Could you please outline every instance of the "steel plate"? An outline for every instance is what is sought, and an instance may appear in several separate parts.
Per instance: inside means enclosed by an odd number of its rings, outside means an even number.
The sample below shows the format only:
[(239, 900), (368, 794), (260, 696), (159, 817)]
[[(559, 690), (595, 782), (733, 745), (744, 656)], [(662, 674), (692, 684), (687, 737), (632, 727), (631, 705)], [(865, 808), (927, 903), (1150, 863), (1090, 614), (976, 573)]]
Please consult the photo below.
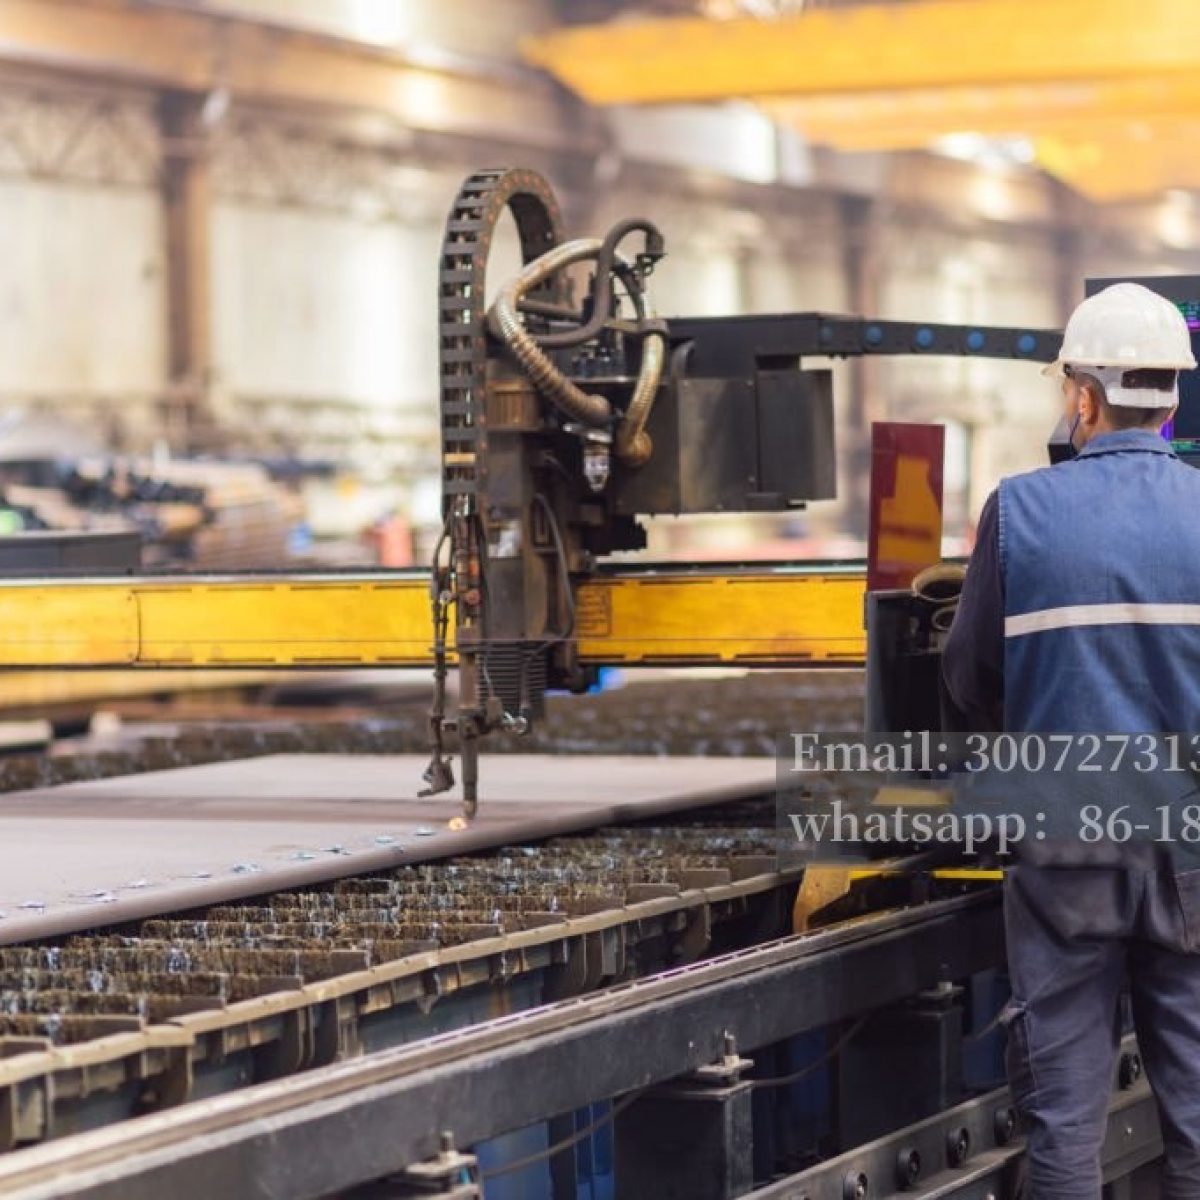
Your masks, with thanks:
[(419, 756), (279, 755), (85, 782), (9, 794), (0, 802), (0, 944), (8, 944), (365, 872), (743, 797), (768, 793), (775, 787), (775, 762), (769, 758), (499, 755), (486, 759), (480, 816), (464, 828), (457, 828), (460, 807), (454, 798), (413, 799), (426, 760)]

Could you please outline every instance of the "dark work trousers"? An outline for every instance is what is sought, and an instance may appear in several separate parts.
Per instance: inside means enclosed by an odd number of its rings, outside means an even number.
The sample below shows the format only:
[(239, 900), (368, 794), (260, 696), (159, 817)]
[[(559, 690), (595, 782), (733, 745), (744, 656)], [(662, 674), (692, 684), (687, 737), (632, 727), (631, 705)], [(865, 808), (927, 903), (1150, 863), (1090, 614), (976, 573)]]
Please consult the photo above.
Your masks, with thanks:
[(1003, 1015), (1008, 1028), (1008, 1069), (1015, 1103), (1024, 1120), (1027, 1137), (1030, 1200), (1098, 1200), (1102, 1192), (1099, 1161), (1120, 1033), (1120, 995), (1127, 980), (1141, 1055), (1158, 1103), (1166, 1153), (1162, 1200), (1200, 1200), (1200, 872), (1181, 873), (1113, 867), (1047, 867), (1020, 865), (1007, 872), (1005, 883), (1007, 950), (1014, 997)]

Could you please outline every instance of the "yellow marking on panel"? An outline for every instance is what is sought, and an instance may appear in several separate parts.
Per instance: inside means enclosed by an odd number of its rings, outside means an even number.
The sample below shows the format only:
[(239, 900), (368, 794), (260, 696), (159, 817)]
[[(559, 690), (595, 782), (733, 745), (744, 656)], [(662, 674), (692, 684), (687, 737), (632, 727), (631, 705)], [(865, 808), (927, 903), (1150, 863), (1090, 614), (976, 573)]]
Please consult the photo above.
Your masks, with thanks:
[(897, 458), (893, 495), (881, 498), (880, 507), (877, 558), (881, 571), (891, 575), (903, 573), (910, 578), (920, 570), (938, 561), (941, 557), (942, 513), (929, 479), (931, 463), (927, 458), (901, 454)]

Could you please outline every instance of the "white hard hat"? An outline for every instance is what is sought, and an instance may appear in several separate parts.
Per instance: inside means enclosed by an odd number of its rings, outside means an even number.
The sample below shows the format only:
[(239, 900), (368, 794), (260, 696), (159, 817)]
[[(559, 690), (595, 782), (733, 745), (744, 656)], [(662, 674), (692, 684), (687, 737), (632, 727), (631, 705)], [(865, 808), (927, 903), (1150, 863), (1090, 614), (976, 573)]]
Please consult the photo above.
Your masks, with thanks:
[(1178, 388), (1168, 392), (1121, 386), (1124, 372), (1143, 369), (1186, 370), (1197, 367), (1187, 323), (1177, 306), (1146, 287), (1132, 283), (1114, 284), (1080, 303), (1068, 322), (1058, 359), (1043, 370), (1043, 374), (1062, 374), (1066, 365), (1094, 376), (1104, 384), (1109, 403), (1131, 407), (1166, 408), (1178, 402)]

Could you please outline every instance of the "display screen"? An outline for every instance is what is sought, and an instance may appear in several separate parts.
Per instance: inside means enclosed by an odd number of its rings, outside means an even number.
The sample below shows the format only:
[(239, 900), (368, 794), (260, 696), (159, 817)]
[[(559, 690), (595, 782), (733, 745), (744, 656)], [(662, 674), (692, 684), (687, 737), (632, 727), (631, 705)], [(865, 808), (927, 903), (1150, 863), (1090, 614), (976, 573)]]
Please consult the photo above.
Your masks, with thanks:
[(1195, 331), (1200, 331), (1200, 299), (1175, 302), (1183, 315), (1190, 330)]
[[(1179, 382), (1180, 404), (1168, 436), (1174, 441), (1193, 442), (1200, 437), (1200, 370), (1181, 372)], [(1200, 299), (1176, 300), (1175, 302), (1184, 316), (1192, 335), (1193, 350), (1200, 358)], [(1192, 447), (1177, 446), (1179, 452), (1195, 451)]]
[[(1181, 412), (1177, 414), (1176, 419), (1166, 424), (1163, 429), (1163, 436), (1172, 443), (1178, 453), (1196, 453), (1195, 433), (1200, 431), (1197, 427), (1196, 414), (1198, 395), (1196, 372), (1182, 374), (1180, 381)], [(1174, 300), (1192, 333), (1193, 348), (1197, 349), (1197, 335), (1200, 331), (1200, 299)], [(1181, 422), (1182, 408), (1186, 401), (1188, 411)], [(1192, 436), (1182, 437), (1180, 424)]]

